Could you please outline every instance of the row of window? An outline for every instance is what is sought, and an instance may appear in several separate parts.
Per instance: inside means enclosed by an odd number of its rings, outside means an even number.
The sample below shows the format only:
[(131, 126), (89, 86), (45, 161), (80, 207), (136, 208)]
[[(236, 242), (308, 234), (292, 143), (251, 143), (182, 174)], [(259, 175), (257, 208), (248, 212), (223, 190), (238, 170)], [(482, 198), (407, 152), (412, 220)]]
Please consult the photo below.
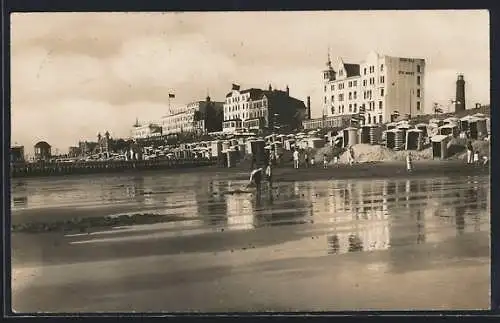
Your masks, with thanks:
[(256, 111), (244, 112), (240, 114), (239, 113), (234, 115), (224, 115), (224, 120), (235, 119), (251, 119), (255, 118), (264, 117), (266, 116), (266, 111), (264, 110), (260, 110)]
[[(375, 79), (376, 78), (372, 77), (368, 79), (363, 79), (362, 82), (363, 86), (366, 87), (368, 83), (368, 81), (370, 85), (374, 85), (376, 84)], [(349, 88), (353, 87), (357, 87), (357, 82), (355, 79), (354, 81), (350, 81), (348, 82), (348, 86)], [(380, 76), (379, 79), (379, 83), (384, 85), (385, 81), (385, 76)], [(339, 83), (338, 86), (338, 90), (342, 90), (345, 88), (344, 83)], [(335, 91), (335, 84), (331, 84), (331, 91)], [(325, 84), (324, 89), (325, 93), (327, 91), (327, 87)], [(418, 79), (418, 84), (420, 84), (419, 81)]]
[[(372, 65), (368, 67), (368, 70), (370, 74), (375, 72), (375, 66)], [(384, 66), (382, 63), (380, 66), (380, 71), (383, 72), (384, 70)], [(364, 73), (362, 74), (367, 75), (367, 68), (365, 66), (364, 70)]]
[(234, 103), (242, 101), (247, 101), (249, 98), (250, 94), (248, 93), (245, 94), (240, 96), (234, 97), (230, 97), (226, 99), (226, 103)]
[(265, 106), (265, 102), (263, 101), (256, 101), (252, 103), (244, 103), (240, 105), (229, 106), (225, 106), (224, 109), (224, 113), (226, 113), (243, 110), (244, 109), (249, 109), (250, 106), (252, 109), (261, 108)]

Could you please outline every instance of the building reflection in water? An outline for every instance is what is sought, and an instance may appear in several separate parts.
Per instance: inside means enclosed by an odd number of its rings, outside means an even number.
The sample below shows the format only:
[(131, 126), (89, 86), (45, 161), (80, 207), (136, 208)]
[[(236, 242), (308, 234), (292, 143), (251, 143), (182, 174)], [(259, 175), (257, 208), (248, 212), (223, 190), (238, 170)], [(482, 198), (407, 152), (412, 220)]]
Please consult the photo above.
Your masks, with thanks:
[(381, 182), (367, 181), (332, 181), (328, 182), (314, 182), (309, 184), (307, 191), (312, 203), (312, 213), (315, 224), (328, 224), (331, 234), (327, 234), (327, 253), (332, 254), (339, 254), (351, 252), (387, 249), (389, 245), (389, 236), (388, 217), (386, 205), (386, 201), (382, 198), (384, 186)]
[(207, 186), (207, 191), (202, 193), (206, 193), (206, 200), (201, 196), (197, 197), (198, 205), (198, 211), (205, 224), (218, 227), (221, 226), (226, 226), (228, 223), (227, 209), (227, 205), (225, 197), (223, 193), (224, 188), (228, 186), (227, 182), (215, 181), (210, 181)]
[(465, 230), (465, 215), (467, 207), (462, 205), (460, 205), (455, 207), (455, 220), (457, 232), (459, 235), (463, 234)]
[[(439, 241), (446, 238), (449, 233), (439, 227), (445, 218), (454, 220), (457, 234), (462, 234), (467, 228), (467, 214), (471, 215), (470, 219), (475, 231), (479, 231), (482, 217), (483, 221), (488, 200), (488, 188), (481, 184), (468, 190), (468, 198), (464, 200), (456, 194), (468, 185), (460, 180), (458, 182), (443, 178), (427, 179), (369, 181), (334, 181), (322, 186), (316, 185), (311, 186), (309, 194), (313, 202), (314, 223), (324, 222), (334, 226), (329, 229), (333, 232), (327, 236), (328, 254), (337, 254), (356, 251), (382, 250), (394, 246), (421, 244), (428, 241), (427, 235), (432, 232), (432, 241)], [(320, 191), (327, 189), (329, 194), (321, 194)], [(464, 201), (468, 206), (463, 206)]]
[(137, 202), (142, 204), (143, 203), (145, 198), (144, 193), (144, 177), (140, 176), (135, 176), (137, 177), (134, 177), (129, 185), (126, 185), (125, 189), (126, 191), (127, 197), (132, 198)]
[[(230, 230), (249, 230), (261, 227), (268, 226), (289, 225), (307, 223), (310, 212), (309, 199), (306, 194), (307, 190), (307, 186), (303, 187), (296, 183), (290, 188), (284, 187), (278, 190), (273, 190), (272, 195), (266, 188), (258, 199), (254, 193), (232, 194), (225, 194), (227, 221), (227, 228)], [(231, 185), (228, 185), (228, 191), (232, 190)], [(299, 196), (295, 192), (301, 192)]]

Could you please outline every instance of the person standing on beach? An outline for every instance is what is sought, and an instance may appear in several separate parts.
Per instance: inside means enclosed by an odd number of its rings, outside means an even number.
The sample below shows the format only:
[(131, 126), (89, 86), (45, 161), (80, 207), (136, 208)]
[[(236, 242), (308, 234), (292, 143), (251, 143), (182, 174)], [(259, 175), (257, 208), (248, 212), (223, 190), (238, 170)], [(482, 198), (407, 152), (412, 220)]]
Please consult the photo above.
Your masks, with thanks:
[(468, 139), (467, 146), (467, 162), (468, 164), (472, 164), (473, 162), (473, 149), (472, 142), (469, 140)]
[(273, 163), (269, 162), (265, 170), (265, 176), (269, 186), (269, 189), (272, 193), (272, 164)]
[(306, 151), (304, 155), (305, 167), (308, 168), (309, 166), (309, 160), (307, 152)]
[(349, 163), (351, 166), (355, 162), (354, 155), (354, 150), (352, 146), (350, 146), (348, 150), (348, 155)]
[(293, 156), (294, 168), (297, 169), (299, 168), (299, 153), (297, 149), (295, 149), (294, 153), (293, 151)]
[(475, 165), (479, 165), (479, 151), (475, 151), (473, 155), (473, 162)]
[(323, 167), (324, 169), (328, 168), (328, 163), (327, 154), (324, 154), (323, 157)]

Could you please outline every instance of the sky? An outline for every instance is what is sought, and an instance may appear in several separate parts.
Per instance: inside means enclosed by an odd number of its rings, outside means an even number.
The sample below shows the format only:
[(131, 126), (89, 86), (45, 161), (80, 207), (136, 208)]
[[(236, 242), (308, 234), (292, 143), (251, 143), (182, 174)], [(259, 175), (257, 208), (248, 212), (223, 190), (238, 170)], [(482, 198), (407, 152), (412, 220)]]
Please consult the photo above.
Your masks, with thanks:
[(98, 133), (110, 132), (112, 137), (127, 137), (137, 117), (141, 123), (158, 120), (168, 112), (168, 93), (174, 93), (177, 97), (171, 101), (172, 107), (203, 99), (209, 94), (214, 101), (223, 101), (234, 83), (240, 84), (242, 89), (251, 87), (284, 89), (288, 84), (291, 96), (304, 100), (311, 95), (312, 117), (321, 117), (322, 75), (329, 49), (333, 60), (341, 56), (346, 63), (360, 63), (372, 50), (385, 55), (426, 59), (425, 109), (430, 112), (433, 101), (447, 106), (455, 94), (455, 83), (458, 72), (465, 75), (467, 104), (470, 108), (475, 102), (489, 103), (490, 82), (489, 49), (489, 16), (487, 11), (369, 11), (161, 13), (20, 13), (11, 15), (11, 144), (24, 145), (27, 153), (31, 153), (36, 142), (43, 140), (52, 145), (53, 151), (66, 152), (80, 140), (95, 140)]

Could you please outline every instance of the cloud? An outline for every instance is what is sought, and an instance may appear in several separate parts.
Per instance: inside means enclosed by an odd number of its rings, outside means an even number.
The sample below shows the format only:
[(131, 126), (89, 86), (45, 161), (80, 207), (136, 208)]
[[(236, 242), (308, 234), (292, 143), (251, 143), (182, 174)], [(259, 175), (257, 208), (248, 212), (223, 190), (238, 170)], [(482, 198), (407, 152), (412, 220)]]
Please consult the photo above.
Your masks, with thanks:
[(156, 86), (160, 85), (173, 88), (175, 85), (184, 84), (210, 83), (218, 80), (220, 76), (231, 72), (236, 69), (230, 58), (211, 46), (208, 41), (199, 35), (189, 35), (181, 37), (171, 38), (167, 36), (161, 37), (150, 37), (132, 40), (123, 44), (120, 54), (112, 63), (112, 71), (117, 77), (126, 82), (139, 85), (144, 84)]
[[(101, 84), (106, 82), (107, 77), (106, 66), (104, 62), (88, 56), (74, 54), (62, 56), (49, 50), (41, 48), (34, 48), (23, 54), (12, 57), (11, 64), (11, 89), (13, 103), (22, 101), (39, 102), (46, 100), (52, 100), (61, 96), (74, 96), (78, 97), (80, 93), (79, 89), (87, 87), (97, 90)], [(36, 103), (31, 107), (36, 109)]]
[(41, 102), (38, 109), (21, 108), (12, 110), (11, 114), (12, 126), (12, 142), (18, 142), (26, 145), (27, 151), (32, 152), (33, 145), (40, 140), (45, 140), (62, 151), (67, 151), (67, 147), (76, 145), (79, 140), (95, 140), (98, 132), (104, 133), (107, 129), (114, 137), (128, 137), (137, 116), (141, 122), (156, 121), (167, 111), (165, 105), (145, 101), (119, 105), (112, 105), (106, 102), (81, 99), (63, 99), (46, 103)]

